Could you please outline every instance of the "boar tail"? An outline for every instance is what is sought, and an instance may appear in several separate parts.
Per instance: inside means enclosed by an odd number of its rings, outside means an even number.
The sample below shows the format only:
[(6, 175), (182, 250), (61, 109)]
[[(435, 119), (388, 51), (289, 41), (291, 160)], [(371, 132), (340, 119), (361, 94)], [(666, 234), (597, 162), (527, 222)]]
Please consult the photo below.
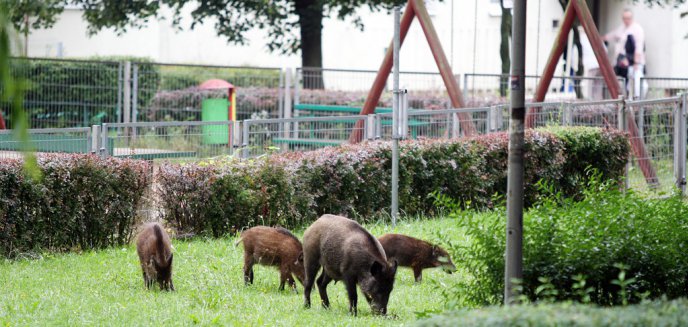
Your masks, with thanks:
[(241, 236), (236, 242), (235, 240), (234, 246), (237, 247), (243, 240), (243, 236)]
[(153, 227), (155, 236), (156, 238), (156, 245), (157, 255), (160, 257), (164, 258), (165, 248), (162, 231), (159, 225), (155, 224)]

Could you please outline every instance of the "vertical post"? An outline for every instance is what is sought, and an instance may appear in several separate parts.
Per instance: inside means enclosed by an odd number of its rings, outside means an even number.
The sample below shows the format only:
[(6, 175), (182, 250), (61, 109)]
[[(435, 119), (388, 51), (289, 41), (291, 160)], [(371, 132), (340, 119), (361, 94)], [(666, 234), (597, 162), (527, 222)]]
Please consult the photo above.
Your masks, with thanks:
[[(290, 68), (287, 68), (284, 80), (284, 97), (283, 110), (281, 114), (282, 118), (288, 119), (292, 118), (291, 93), (291, 88), (292, 72)], [(283, 128), (283, 138), (289, 138), (290, 134), (291, 124), (285, 121)], [(284, 142), (283, 146), (283, 150), (288, 150), (288, 144)]]
[[(624, 97), (620, 95), (619, 99), (621, 100), (618, 105), (617, 110), (617, 121), (618, 129), (622, 131), (627, 131), (627, 118), (626, 101)], [(624, 170), (624, 190), (629, 189), (630, 185), (629, 174), (631, 163), (631, 157), (629, 153)]]
[(241, 122), (239, 121), (233, 121), (232, 124), (232, 128), (233, 138), (232, 136), (233, 141), (232, 146), (233, 148), (237, 148), (241, 146), (242, 142), (241, 126)]
[(249, 141), (250, 120), (245, 120), (243, 121), (242, 132), (243, 132), (242, 139), (242, 158), (246, 159), (247, 158), (249, 157), (249, 148), (248, 150), (249, 142)]
[(681, 195), (685, 194), (686, 182), (686, 117), (688, 94), (684, 93), (680, 96), (681, 102), (677, 103), (674, 110), (675, 113), (674, 118), (674, 171), (676, 183)]
[(131, 89), (131, 62), (127, 60), (124, 64), (123, 85), (124, 89), (123, 92), (123, 105), (122, 122), (126, 123), (130, 122), (131, 114), (131, 98), (132, 94)]
[(371, 114), (366, 117), (366, 124), (365, 122), (366, 130), (366, 139), (370, 140), (374, 140), (375, 139), (375, 135), (376, 123), (375, 114)]
[(90, 147), (89, 151), (94, 154), (98, 154), (99, 152), (99, 148), (100, 142), (99, 142), (101, 134), (100, 133), (100, 125), (92, 125), (90, 136)]
[(285, 69), (280, 69), (279, 72), (278, 93), (278, 114), (280, 114), (284, 112), (285, 93), (285, 90), (289, 91), (288, 90), (285, 86)]
[[(101, 139), (99, 153), (102, 158), (107, 157), (108, 153), (109, 142), (108, 137), (109, 139), (108, 132), (109, 128), (107, 123), (103, 123), (105, 124), (102, 124), (101, 133)], [(112, 148), (113, 152), (114, 152), (114, 147)]]
[(563, 120), (563, 125), (566, 126), (571, 126), (573, 122), (573, 118), (572, 120), (573, 114), (572, 109), (573, 105), (572, 103), (564, 102), (562, 102)]
[(451, 138), (458, 138), (460, 135), (460, 129), (459, 118), (457, 115), (453, 114), (451, 116), (452, 129), (451, 127), (452, 134), (451, 132)]
[[(131, 112), (132, 110), (130, 122), (137, 122), (138, 110), (138, 87), (139, 71), (139, 67), (136, 63), (133, 66), (132, 90)], [(137, 128), (132, 126), (131, 131), (131, 140), (135, 140), (137, 133)]]
[(398, 214), (399, 201), (398, 197), (399, 169), (399, 114), (400, 108), (399, 71), (400, 26), (400, 7), (394, 7), (394, 28), (393, 51), (393, 108), (392, 135), (393, 139), (392, 154), (392, 168), (391, 213), (392, 225), (396, 227), (396, 222)]
[[(641, 104), (638, 108), (638, 137), (643, 144), (644, 142), (644, 125), (645, 109), (644, 105)], [(631, 111), (631, 115), (635, 115), (635, 111)], [(633, 100), (632, 96), (630, 100)]]
[(513, 280), (522, 278), (522, 239), (523, 217), (523, 203), (524, 189), (523, 185), (524, 165), (525, 84), (525, 59), (526, 37), (526, 0), (514, 0), (512, 32), (513, 37), (512, 58), (511, 89), (511, 115), (508, 162), (507, 203), (506, 248), (505, 279), (505, 304), (509, 305), (517, 302), (517, 295), (513, 287)]
[(122, 95), (123, 89), (124, 80), (123, 71), (123, 63), (119, 61), (118, 66), (118, 84), (116, 111), (116, 121), (114, 121), (118, 123), (122, 122), (122, 109), (123, 93)]

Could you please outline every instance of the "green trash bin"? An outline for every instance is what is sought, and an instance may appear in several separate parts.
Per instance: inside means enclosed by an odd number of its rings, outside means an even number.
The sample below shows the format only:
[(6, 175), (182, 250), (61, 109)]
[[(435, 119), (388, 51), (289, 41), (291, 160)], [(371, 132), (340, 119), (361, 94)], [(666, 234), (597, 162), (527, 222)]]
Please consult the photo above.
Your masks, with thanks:
[[(202, 101), (201, 120), (205, 122), (208, 121), (229, 121), (228, 116), (228, 111), (229, 103), (228, 99), (206, 99)], [(222, 125), (208, 126), (204, 125), (202, 128), (202, 142), (205, 144), (229, 144), (229, 125)]]

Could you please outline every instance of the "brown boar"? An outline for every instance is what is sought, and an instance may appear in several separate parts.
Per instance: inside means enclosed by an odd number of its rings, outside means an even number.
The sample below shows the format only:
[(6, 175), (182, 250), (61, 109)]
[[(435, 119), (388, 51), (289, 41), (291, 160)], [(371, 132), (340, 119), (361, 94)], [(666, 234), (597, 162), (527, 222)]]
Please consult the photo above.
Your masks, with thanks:
[(246, 284), (252, 284), (254, 279), (253, 268), (253, 264), (259, 264), (267, 266), (275, 266), (279, 267), (280, 275), (280, 283), (279, 290), (284, 290), (285, 281), (288, 281), (293, 290), (296, 291), (296, 286), (293, 275), (303, 284), (304, 276), (302, 245), (298, 238), (289, 231), (281, 227), (275, 228), (264, 226), (257, 226), (242, 232), (240, 239), (234, 244), (237, 245), (243, 241), (244, 251), (244, 280)]
[(333, 280), (337, 281), (342, 280), (346, 288), (348, 295), (350, 312), (357, 316), (357, 294), (356, 285), (358, 284), (374, 314), (386, 314), (389, 297), (392, 290), (397, 266), (396, 262), (389, 263), (384, 250), (377, 239), (355, 221), (340, 216), (330, 215), (323, 215), (305, 231), (303, 240), (305, 275), (304, 285), (305, 307), (311, 307), (310, 294), (317, 274), (321, 266), (323, 270), (317, 281), (322, 304), (325, 308), (329, 308), (329, 300), (326, 290), (328, 283)]
[(419, 239), (399, 234), (385, 234), (378, 239), (389, 259), (393, 259), (397, 261), (399, 266), (412, 268), (416, 282), (422, 282), (422, 270), (427, 268), (442, 267), (445, 272), (452, 273), (456, 269), (447, 251), (440, 247)]
[(158, 223), (149, 223), (144, 225), (137, 239), (137, 251), (143, 273), (144, 284), (149, 289), (156, 280), (162, 290), (175, 290), (172, 280), (172, 268), (173, 256), (170, 238), (162, 226)]

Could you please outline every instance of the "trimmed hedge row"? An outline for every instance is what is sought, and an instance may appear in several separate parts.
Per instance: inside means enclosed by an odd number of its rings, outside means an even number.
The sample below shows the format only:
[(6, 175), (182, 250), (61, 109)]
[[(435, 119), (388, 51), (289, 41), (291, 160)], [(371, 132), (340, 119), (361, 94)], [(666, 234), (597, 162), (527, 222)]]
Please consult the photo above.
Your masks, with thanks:
[(452, 311), (418, 321), (415, 325), (420, 326), (531, 326), (594, 326), (598, 327), (609, 326), (629, 327), (636, 326), (688, 326), (688, 299), (670, 301), (658, 301), (630, 306), (608, 308), (589, 305), (563, 303), (544, 305), (534, 305), (489, 307), (481, 309)]
[(52, 154), (39, 157), (38, 162), (43, 177), (39, 180), (28, 178), (23, 169), (21, 160), (15, 159), (0, 160), (0, 255), (13, 257), (27, 251), (46, 250), (90, 249), (122, 244), (128, 242), (136, 224), (136, 211), (143, 202), (145, 193), (150, 184), (150, 165), (143, 161), (127, 160), (110, 158), (104, 159), (93, 155), (71, 154)]
[[(361, 144), (327, 148), (308, 152), (287, 153), (246, 161), (231, 159), (227, 161), (180, 165), (164, 164), (156, 175), (163, 217), (181, 231), (219, 236), (239, 228), (258, 224), (292, 226), (306, 225), (323, 213), (343, 214), (363, 222), (387, 211), (390, 202), (391, 144), (387, 142), (370, 142)], [(495, 198), (502, 197), (506, 189), (506, 163), (508, 137), (505, 132), (466, 139), (402, 141), (400, 155), (400, 180), (399, 191), (401, 210), (408, 215), (436, 213), (435, 198), (429, 194), (437, 191), (473, 208), (493, 207)], [(603, 151), (608, 155), (608, 148), (613, 149), (607, 159), (610, 164), (600, 168), (605, 178), (619, 179), (622, 175), (629, 148), (625, 135), (616, 131), (587, 128), (566, 129), (566, 138), (557, 136), (561, 131), (550, 132), (542, 130), (528, 131), (526, 135), (526, 205), (534, 203), (539, 195), (538, 180), (544, 180), (555, 186), (562, 185), (565, 167), (573, 171), (567, 173), (585, 177), (585, 168), (597, 165), (597, 159), (578, 159), (577, 167), (567, 165), (568, 158), (597, 158), (593, 153), (588, 157), (574, 153), (566, 153), (566, 149)], [(578, 135), (582, 139), (597, 138), (600, 146), (596, 148), (575, 146), (580, 141)], [(568, 195), (576, 195), (575, 185), (566, 184)]]

